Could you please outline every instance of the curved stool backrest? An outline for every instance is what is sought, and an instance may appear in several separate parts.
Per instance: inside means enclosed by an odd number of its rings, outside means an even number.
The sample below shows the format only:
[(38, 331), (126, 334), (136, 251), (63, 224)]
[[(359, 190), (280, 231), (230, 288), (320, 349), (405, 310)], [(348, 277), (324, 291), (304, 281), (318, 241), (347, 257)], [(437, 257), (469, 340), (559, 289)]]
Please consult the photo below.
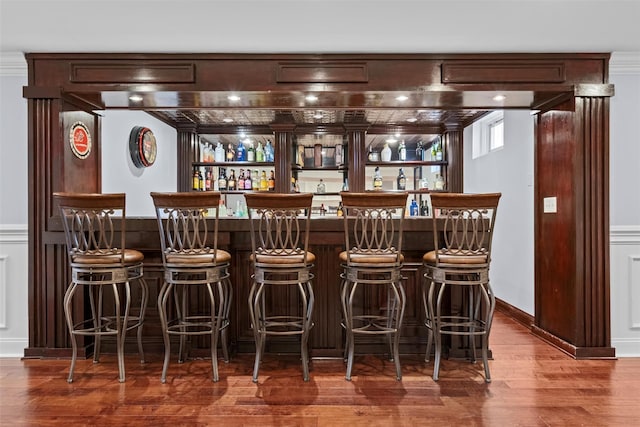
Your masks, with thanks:
[[(376, 192), (362, 193), (340, 192), (345, 214), (344, 219), (345, 241), (348, 266), (358, 264), (358, 259), (364, 257), (373, 257), (377, 259), (376, 265), (395, 266), (400, 267), (402, 262), (402, 230), (406, 209), (406, 201), (409, 193), (388, 193)], [(371, 265), (371, 261), (367, 265)]]
[(59, 205), (64, 228), (68, 254), (71, 266), (80, 261), (94, 260), (98, 264), (106, 263), (111, 264), (116, 263), (124, 265), (126, 225), (125, 218), (125, 193), (109, 194), (83, 193), (54, 193), (54, 199)]
[(455, 264), (459, 268), (465, 265), (465, 260), (474, 264), (474, 268), (483, 263), (489, 265), (491, 257), (491, 247), (498, 203), (501, 196), (501, 193), (475, 194), (449, 193), (435, 193), (430, 195), (433, 214), (434, 248), (439, 248), (435, 253), (435, 265)]

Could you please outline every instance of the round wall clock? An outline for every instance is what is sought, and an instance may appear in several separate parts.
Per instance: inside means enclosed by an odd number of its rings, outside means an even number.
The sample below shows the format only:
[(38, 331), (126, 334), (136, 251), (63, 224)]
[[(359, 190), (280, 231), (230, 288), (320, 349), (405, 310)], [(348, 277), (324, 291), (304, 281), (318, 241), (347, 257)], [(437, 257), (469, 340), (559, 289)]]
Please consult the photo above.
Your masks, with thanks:
[(71, 125), (69, 136), (69, 141), (71, 149), (74, 155), (80, 159), (84, 159), (89, 156), (92, 146), (91, 135), (86, 125), (81, 122), (76, 122)]
[(156, 139), (153, 133), (148, 127), (137, 126), (132, 128), (129, 139), (129, 149), (132, 161), (136, 167), (140, 168), (149, 167), (155, 162), (157, 151)]

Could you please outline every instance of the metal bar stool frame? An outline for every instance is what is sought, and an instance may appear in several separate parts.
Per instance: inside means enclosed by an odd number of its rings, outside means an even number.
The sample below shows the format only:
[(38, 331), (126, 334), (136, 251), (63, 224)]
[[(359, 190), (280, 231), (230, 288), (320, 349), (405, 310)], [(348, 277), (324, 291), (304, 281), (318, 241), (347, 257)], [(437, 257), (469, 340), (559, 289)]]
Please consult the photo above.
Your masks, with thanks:
[[(251, 325), (254, 333), (256, 352), (252, 382), (258, 382), (259, 369), (264, 353), (267, 336), (284, 335), (299, 335), (304, 382), (309, 380), (309, 366), (308, 337), (313, 324), (312, 316), (315, 299), (312, 284), (315, 255), (308, 251), (311, 208), (313, 195), (309, 193), (286, 194), (246, 193), (245, 197), (250, 219), (252, 252), (251, 259), (253, 270), (251, 277), (252, 285), (249, 294), (248, 301)], [(295, 287), (298, 292), (300, 305), (298, 315), (268, 312), (265, 300), (269, 290), (281, 286)]]
[[(186, 346), (187, 338), (194, 336), (210, 336), (212, 373), (213, 382), (219, 381), (217, 346), (220, 337), (224, 361), (229, 362), (228, 338), (229, 316), (232, 299), (232, 288), (229, 271), (231, 256), (228, 252), (218, 248), (218, 209), (221, 196), (219, 192), (186, 192), (164, 193), (152, 192), (161, 243), (164, 272), (164, 280), (158, 295), (158, 309), (163, 335), (165, 350), (161, 382), (165, 384), (171, 352), (170, 336), (174, 335), (179, 337), (179, 347), (178, 362), (183, 363), (188, 357)], [(206, 291), (209, 313), (194, 312), (189, 303), (190, 291), (203, 287)], [(168, 307), (172, 299), (176, 317), (168, 319)], [(213, 220), (213, 231), (209, 231)], [(208, 237), (213, 234), (212, 243)], [(213, 212), (212, 219), (209, 212)]]
[[(489, 270), (491, 258), (491, 247), (496, 215), (500, 193), (477, 194), (445, 193), (435, 194), (431, 195), (433, 219), (434, 250), (423, 255), (424, 278), (422, 290), (422, 298), (426, 316), (424, 325), (428, 328), (428, 337), (425, 361), (429, 361), (432, 344), (435, 344), (435, 354), (433, 380), (438, 381), (442, 349), (442, 335), (455, 335), (468, 337), (472, 363), (476, 361), (476, 337), (481, 337), (481, 350), (486, 382), (491, 382), (488, 360), (488, 343), (495, 306), (495, 296), (489, 283)], [(446, 313), (442, 306), (443, 299), (447, 289), (455, 286), (463, 287), (464, 306), (459, 313)]]
[[(347, 362), (346, 380), (351, 380), (351, 376), (355, 349), (355, 335), (385, 335), (389, 338), (390, 355), (395, 364), (397, 380), (401, 380), (402, 376), (399, 354), (399, 345), (406, 302), (406, 297), (401, 274), (404, 258), (402, 254), (402, 237), (408, 192), (371, 192), (361, 193), (341, 192), (341, 198), (345, 213), (344, 218), (345, 250), (339, 255), (343, 271), (341, 275), (341, 301), (343, 312), (343, 326), (346, 332), (345, 347), (345, 358)], [(384, 286), (387, 296), (386, 313), (356, 313), (354, 303), (359, 292), (370, 286)]]
[[(108, 194), (55, 192), (53, 196), (59, 207), (64, 229), (72, 279), (65, 293), (63, 302), (65, 317), (72, 344), (72, 359), (67, 382), (72, 383), (77, 356), (77, 335), (94, 336), (94, 364), (99, 362), (101, 347), (101, 336), (115, 336), (119, 376), (119, 382), (125, 382), (124, 347), (127, 332), (136, 328), (138, 350), (141, 363), (145, 361), (142, 343), (142, 333), (149, 293), (147, 284), (143, 276), (143, 254), (138, 251), (125, 248), (126, 224), (125, 193)], [(74, 320), (72, 304), (79, 287), (86, 287), (89, 298), (91, 317), (78, 321)], [(130, 316), (131, 295), (130, 282), (135, 280), (141, 285), (141, 294), (139, 312), (137, 316)], [(112, 289), (114, 300), (113, 313), (103, 313), (103, 296), (105, 287)], [(123, 300), (120, 287), (125, 291)]]

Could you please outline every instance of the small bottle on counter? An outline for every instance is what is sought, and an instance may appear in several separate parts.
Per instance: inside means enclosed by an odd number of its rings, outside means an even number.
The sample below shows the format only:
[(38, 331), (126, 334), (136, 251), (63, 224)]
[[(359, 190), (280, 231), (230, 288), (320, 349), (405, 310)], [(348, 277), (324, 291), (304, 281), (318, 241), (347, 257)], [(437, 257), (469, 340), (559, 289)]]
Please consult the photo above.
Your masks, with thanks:
[(341, 200), (338, 205), (336, 213), (338, 217), (342, 217), (344, 214), (343, 209), (343, 205)]

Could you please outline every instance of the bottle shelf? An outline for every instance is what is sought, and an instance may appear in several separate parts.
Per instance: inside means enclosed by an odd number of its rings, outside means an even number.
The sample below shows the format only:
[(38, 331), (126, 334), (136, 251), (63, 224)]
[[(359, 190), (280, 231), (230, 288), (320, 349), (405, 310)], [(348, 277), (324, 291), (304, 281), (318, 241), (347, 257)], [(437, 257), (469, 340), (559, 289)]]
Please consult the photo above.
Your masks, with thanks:
[(274, 167), (275, 163), (273, 162), (247, 162), (241, 161), (243, 162), (192, 162), (192, 167), (229, 167), (233, 166), (238, 167), (246, 166), (257, 167)]
[(344, 165), (338, 166), (328, 166), (310, 167), (297, 165), (293, 165), (291, 170), (298, 171), (332, 171), (330, 170), (339, 171), (346, 171), (347, 169), (348, 168)]
[(367, 161), (365, 166), (394, 166), (398, 167), (403, 166), (444, 166), (448, 165), (448, 161), (423, 161), (411, 160), (407, 161), (394, 160), (390, 161)]

